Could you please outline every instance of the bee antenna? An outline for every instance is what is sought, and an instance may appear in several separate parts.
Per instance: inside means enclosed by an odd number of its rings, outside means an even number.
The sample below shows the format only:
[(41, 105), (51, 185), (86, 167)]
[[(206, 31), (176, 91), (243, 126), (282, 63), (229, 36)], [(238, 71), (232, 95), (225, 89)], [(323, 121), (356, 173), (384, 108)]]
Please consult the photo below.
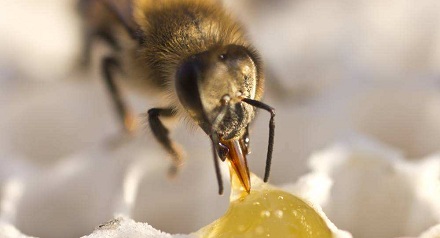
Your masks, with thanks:
[(247, 98), (243, 98), (242, 101), (248, 104), (261, 109), (268, 111), (271, 115), (270, 121), (269, 124), (269, 135), (268, 146), (266, 164), (264, 178), (264, 182), (267, 182), (269, 178), (270, 174), (271, 165), (273, 150), (274, 143), (275, 127), (275, 123), (274, 119), (275, 115), (275, 109), (270, 106), (259, 101)]

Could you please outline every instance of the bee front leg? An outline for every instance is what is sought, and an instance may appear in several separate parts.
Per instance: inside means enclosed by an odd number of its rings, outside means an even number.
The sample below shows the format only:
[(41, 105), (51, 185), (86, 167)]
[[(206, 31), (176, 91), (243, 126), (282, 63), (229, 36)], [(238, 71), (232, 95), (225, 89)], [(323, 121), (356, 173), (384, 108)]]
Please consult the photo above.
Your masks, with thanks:
[(126, 105), (123, 100), (119, 89), (117, 86), (113, 77), (113, 68), (121, 69), (118, 61), (113, 57), (105, 57), (102, 61), (102, 71), (104, 80), (113, 102), (113, 104), (117, 113), (121, 123), (127, 132), (131, 133), (135, 130), (137, 126), (136, 119), (133, 114), (129, 112)]
[(173, 110), (170, 108), (160, 109), (162, 108), (153, 108), (148, 111), (148, 119), (151, 131), (157, 140), (165, 149), (171, 156), (173, 160), (173, 162), (169, 170), (169, 175), (174, 176), (178, 171), (178, 169), (181, 165), (183, 161), (183, 152), (180, 148), (180, 146), (171, 140), (169, 136), (169, 130), (164, 126), (159, 117), (161, 116), (166, 117), (173, 117), (174, 115)]
[(212, 148), (214, 163), (217, 181), (218, 183), (218, 188), (219, 188), (218, 192), (221, 196), (223, 193), (223, 185), (222, 176), (218, 159), (219, 159), (224, 162), (227, 158), (227, 154), (229, 153), (229, 149), (225, 145), (220, 142), (219, 137), (217, 134), (214, 133), (210, 136), (212, 144)]

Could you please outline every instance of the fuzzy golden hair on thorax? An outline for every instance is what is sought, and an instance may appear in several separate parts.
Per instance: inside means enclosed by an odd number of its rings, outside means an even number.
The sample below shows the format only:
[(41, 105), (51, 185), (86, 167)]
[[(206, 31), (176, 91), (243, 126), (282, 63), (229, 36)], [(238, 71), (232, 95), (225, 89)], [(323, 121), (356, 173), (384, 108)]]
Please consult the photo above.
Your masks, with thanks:
[[(140, 57), (147, 60), (148, 66), (152, 69), (153, 77), (161, 78), (164, 84), (174, 76), (175, 70), (178, 64), (181, 60), (198, 53), (209, 50), (213, 47), (232, 44), (239, 45), (253, 49), (250, 45), (241, 25), (222, 8), (218, 6), (218, 2), (214, 0), (164, 0), (160, 1), (144, 0), (135, 0), (135, 10), (134, 14), (135, 20), (143, 32), (145, 37), (145, 45), (140, 53)], [(262, 94), (259, 89), (258, 95)], [(261, 72), (260, 76), (264, 77)]]

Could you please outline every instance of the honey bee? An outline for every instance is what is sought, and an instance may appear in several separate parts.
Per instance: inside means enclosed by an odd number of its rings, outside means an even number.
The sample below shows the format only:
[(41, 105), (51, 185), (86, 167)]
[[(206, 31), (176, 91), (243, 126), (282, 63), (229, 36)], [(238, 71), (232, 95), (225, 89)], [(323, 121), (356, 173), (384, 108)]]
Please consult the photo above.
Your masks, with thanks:
[(271, 114), (269, 126), (269, 138), (264, 181), (268, 182), (274, 142), (275, 125), (274, 121), (275, 110), (261, 101), (264, 89), (264, 73), (259, 54), (249, 42), (241, 25), (223, 8), (222, 4), (215, 0), (81, 0), (79, 6), (85, 21), (84, 53), (89, 54), (93, 39), (100, 38), (109, 44), (113, 50), (113, 55), (102, 58), (102, 67), (103, 77), (122, 124), (127, 131), (133, 130), (134, 120), (121, 95), (120, 90), (115, 81), (114, 73), (116, 69), (121, 69), (128, 75), (123, 81), (150, 95), (166, 98), (165, 106), (148, 109), (148, 121), (153, 135), (169, 154), (173, 160), (170, 171), (175, 174), (183, 158), (180, 146), (170, 138), (169, 131), (162, 122), (160, 118), (179, 117), (194, 123), (208, 135), (211, 141), (215, 168), (220, 194), (224, 192), (218, 160), (228, 160), (245, 190), (249, 193), (251, 188), (249, 172), (246, 156), (249, 152), (249, 125), (254, 119), (257, 108), (264, 109)]

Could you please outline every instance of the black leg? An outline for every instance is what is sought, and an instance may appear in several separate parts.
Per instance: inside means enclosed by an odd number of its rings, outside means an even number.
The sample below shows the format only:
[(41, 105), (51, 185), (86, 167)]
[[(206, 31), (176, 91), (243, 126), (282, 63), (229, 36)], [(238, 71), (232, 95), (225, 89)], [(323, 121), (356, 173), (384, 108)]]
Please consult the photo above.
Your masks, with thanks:
[(158, 108), (153, 108), (148, 111), (148, 119), (151, 131), (155, 137), (158, 141), (165, 149), (171, 156), (173, 160), (173, 164), (170, 168), (169, 174), (172, 176), (176, 174), (178, 170), (178, 168), (182, 163), (183, 159), (182, 152), (178, 148), (177, 144), (172, 141), (169, 136), (169, 130), (164, 126), (159, 117), (161, 116), (166, 117), (170, 117), (175, 116), (171, 108), (162, 109)]
[[(221, 196), (223, 193), (223, 184), (222, 177), (221, 173), (218, 158), (219, 160), (219, 155), (218, 155), (220, 150), (219, 146), (220, 144), (217, 137), (214, 135), (211, 136), (212, 146), (213, 156), (215, 168), (216, 176), (218, 184), (219, 190), (218, 192)], [(225, 153), (224, 157), (223, 162), (226, 158), (226, 155)]]
[(119, 62), (115, 58), (111, 57), (107, 57), (102, 60), (102, 71), (104, 80), (113, 102), (113, 104), (118, 115), (118, 117), (125, 130), (128, 132), (134, 131), (136, 126), (135, 119), (131, 113), (129, 113), (120, 93), (119, 89), (116, 84), (112, 73), (114, 69), (120, 69)]
[(244, 98), (243, 101), (255, 107), (268, 111), (271, 115), (269, 126), (269, 132), (268, 149), (267, 153), (266, 166), (264, 178), (264, 182), (267, 182), (269, 178), (272, 158), (273, 148), (274, 144), (275, 124), (274, 120), (275, 114), (275, 109), (259, 101), (254, 100), (246, 98)]

